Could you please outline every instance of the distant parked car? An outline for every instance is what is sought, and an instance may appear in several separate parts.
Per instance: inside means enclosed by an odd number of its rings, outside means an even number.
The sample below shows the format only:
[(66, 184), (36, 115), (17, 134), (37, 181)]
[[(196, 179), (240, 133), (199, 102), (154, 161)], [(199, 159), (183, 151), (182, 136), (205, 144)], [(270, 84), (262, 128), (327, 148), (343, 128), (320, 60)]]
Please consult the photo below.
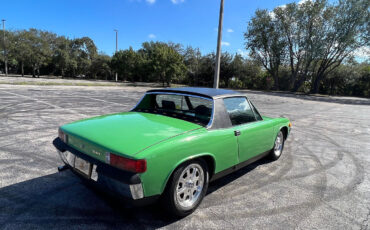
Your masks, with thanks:
[(178, 216), (188, 215), (198, 207), (206, 193), (209, 182), (241, 168), (263, 157), (268, 156), (275, 161), (281, 156), (285, 141), (289, 135), (291, 124), (287, 118), (272, 118), (261, 115), (249, 99), (243, 94), (231, 90), (200, 88), (168, 88), (148, 91), (140, 101), (131, 111), (86, 119), (61, 126), (59, 130), (59, 136), (53, 142), (65, 164), (61, 169), (70, 168), (75, 172), (96, 184), (132, 201), (143, 203), (156, 200), (160, 198), (170, 212)]

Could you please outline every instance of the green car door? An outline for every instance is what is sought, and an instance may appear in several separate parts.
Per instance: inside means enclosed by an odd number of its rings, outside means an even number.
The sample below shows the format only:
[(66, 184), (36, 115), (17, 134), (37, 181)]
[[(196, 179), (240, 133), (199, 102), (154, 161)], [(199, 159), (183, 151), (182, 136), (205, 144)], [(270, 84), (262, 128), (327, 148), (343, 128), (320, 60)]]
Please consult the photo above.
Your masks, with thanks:
[(239, 148), (239, 163), (245, 161), (269, 150), (272, 148), (272, 142), (273, 127), (270, 120), (263, 120), (261, 116), (256, 112), (253, 111), (254, 109), (245, 97), (232, 97), (230, 98), (224, 98), (224, 104), (226, 109), (230, 117), (233, 127), (234, 132), (237, 137)]

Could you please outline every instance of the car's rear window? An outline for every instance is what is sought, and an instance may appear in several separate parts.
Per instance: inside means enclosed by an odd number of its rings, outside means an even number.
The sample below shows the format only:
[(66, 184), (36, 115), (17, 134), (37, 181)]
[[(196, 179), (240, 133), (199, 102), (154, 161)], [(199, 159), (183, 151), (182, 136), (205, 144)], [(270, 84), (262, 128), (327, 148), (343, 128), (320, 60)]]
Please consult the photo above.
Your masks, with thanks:
[(132, 111), (152, 113), (155, 114), (159, 114), (184, 120), (199, 124), (205, 127), (209, 123), (212, 115), (213, 101), (210, 99), (187, 95), (152, 93), (146, 94), (139, 104)]

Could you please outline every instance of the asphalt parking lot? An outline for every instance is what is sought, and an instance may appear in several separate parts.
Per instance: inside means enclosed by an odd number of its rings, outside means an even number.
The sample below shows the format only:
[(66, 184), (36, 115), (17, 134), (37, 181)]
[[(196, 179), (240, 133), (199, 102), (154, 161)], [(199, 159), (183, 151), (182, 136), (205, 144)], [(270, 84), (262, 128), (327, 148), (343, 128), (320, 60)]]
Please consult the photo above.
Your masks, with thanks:
[(58, 126), (68, 122), (92, 116), (129, 110), (145, 92), (146, 88), (132, 87), (83, 87), (61, 86), (22, 86), (0, 85), (0, 229), (27, 229), (31, 228), (60, 229), (100, 229), (123, 228), (141, 229), (154, 228), (183, 229), (208, 229), (212, 228), (223, 229), (370, 229), (370, 105), (369, 100), (345, 98), (324, 98), (255, 92), (246, 92), (263, 115), (274, 116), (286, 116), (292, 120), (293, 130), (285, 146), (283, 155), (276, 163), (262, 160), (211, 184), (207, 195), (195, 213), (183, 219), (175, 221), (167, 218), (160, 208), (155, 205), (142, 208), (126, 208), (106, 197), (87, 188), (69, 171), (58, 173), (56, 167), (61, 163), (51, 143), (56, 136)]

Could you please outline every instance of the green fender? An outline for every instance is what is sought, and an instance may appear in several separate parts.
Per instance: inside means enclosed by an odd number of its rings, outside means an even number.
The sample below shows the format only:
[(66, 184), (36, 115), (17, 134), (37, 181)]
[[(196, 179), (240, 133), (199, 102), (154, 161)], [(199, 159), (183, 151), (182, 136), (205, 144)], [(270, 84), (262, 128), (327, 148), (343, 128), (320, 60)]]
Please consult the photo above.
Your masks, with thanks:
[[(213, 154), (209, 153), (200, 153), (202, 154), (198, 154), (190, 156), (181, 160), (176, 163), (174, 167), (170, 172), (166, 178), (166, 179), (162, 185), (161, 188), (161, 193), (163, 193), (167, 185), (168, 181), (171, 177), (174, 172), (179, 166), (188, 161), (198, 158), (208, 156), (206, 157), (211, 157), (213, 161), (214, 165), (214, 169), (212, 170), (215, 170), (216, 166), (215, 156)], [(213, 171), (212, 173), (214, 173)]]

